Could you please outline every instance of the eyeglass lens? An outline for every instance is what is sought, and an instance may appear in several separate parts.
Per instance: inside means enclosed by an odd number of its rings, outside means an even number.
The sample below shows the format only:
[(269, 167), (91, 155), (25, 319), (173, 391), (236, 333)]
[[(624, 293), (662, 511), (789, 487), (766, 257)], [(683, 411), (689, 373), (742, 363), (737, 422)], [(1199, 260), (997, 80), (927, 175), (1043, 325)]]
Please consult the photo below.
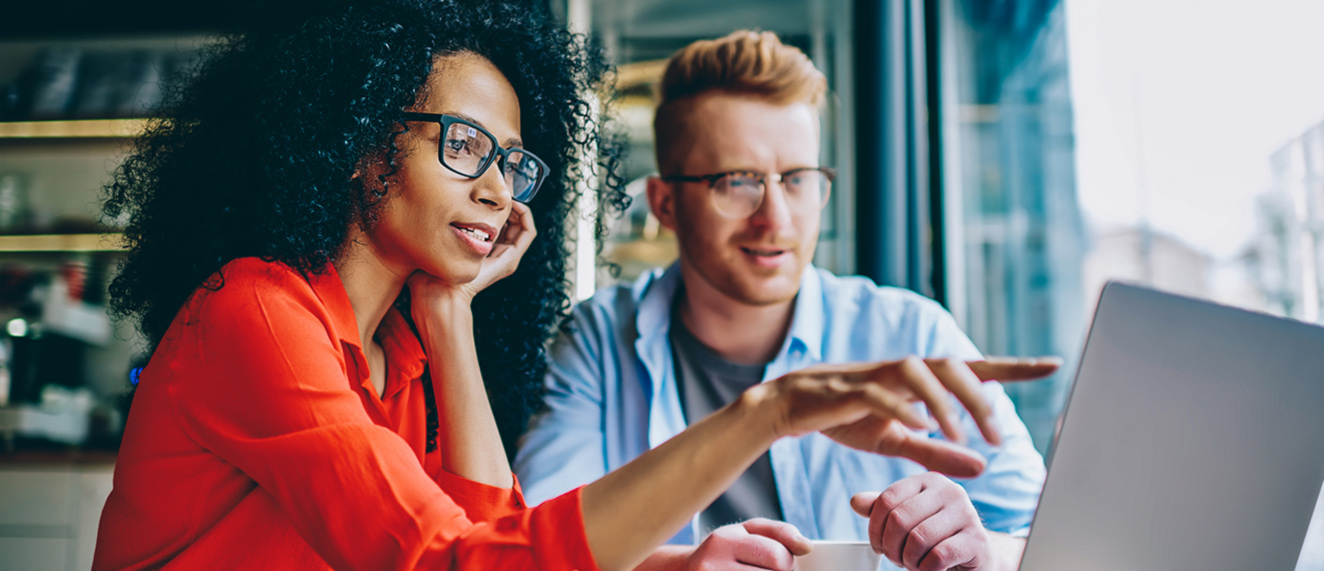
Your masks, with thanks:
[[(714, 198), (719, 209), (728, 216), (741, 217), (748, 216), (756, 211), (761, 204), (766, 190), (764, 176), (756, 173), (732, 173), (719, 179), (713, 184)], [(821, 210), (826, 204), (830, 191), (830, 180), (823, 172), (816, 170), (800, 170), (783, 178), (781, 185), (788, 204), (793, 209), (808, 209)]]
[(461, 123), (452, 123), (447, 130), (442, 147), (441, 159), (451, 168), (466, 176), (476, 176), (491, 159), (495, 151), (496, 145), (494, 141), (484, 133), (472, 126)]
[(530, 154), (519, 150), (513, 150), (506, 155), (503, 167), (503, 175), (516, 200), (523, 200), (532, 195), (538, 183), (543, 176), (544, 167), (537, 159)]
[[(470, 125), (456, 122), (451, 124), (447, 130), (441, 149), (440, 158), (448, 167), (466, 176), (479, 176), (494, 158), (498, 148), (496, 142), (490, 136)], [(545, 166), (529, 153), (516, 149), (507, 154), (502, 165), (502, 175), (515, 200), (524, 201), (530, 198), (537, 189), (537, 185), (544, 175)]]

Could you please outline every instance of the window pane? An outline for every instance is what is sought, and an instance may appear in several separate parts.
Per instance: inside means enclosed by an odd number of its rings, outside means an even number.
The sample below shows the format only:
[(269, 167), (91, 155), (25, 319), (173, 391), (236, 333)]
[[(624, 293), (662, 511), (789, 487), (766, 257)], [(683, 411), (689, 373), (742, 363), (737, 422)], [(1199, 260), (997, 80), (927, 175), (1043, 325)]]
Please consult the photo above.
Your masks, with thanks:
[[(988, 355), (1056, 355), (1074, 358), (1083, 332), (1086, 293), (1081, 274), (1087, 254), (1088, 238), (1076, 190), (1075, 157), (1065, 20), (1060, 3), (1027, 1), (991, 3), (974, 0), (950, 0), (944, 4), (942, 29), (944, 68), (945, 159), (947, 194), (944, 199), (950, 308), (979, 347)], [(1040, 451), (1048, 450), (1071, 372), (1066, 370), (1047, 381), (1006, 386)]]
[[(1311, 24), (1324, 18), (1324, 5), (1303, 0), (1203, 4), (1180, 0), (949, 2), (943, 24), (948, 212), (953, 309), (986, 353), (1053, 354), (1076, 358), (1097, 293), (1108, 279), (1126, 279), (1177, 292), (1319, 322), (1324, 288), (1324, 123), (1324, 76), (1302, 71), (1314, 68), (1324, 40)], [(1052, 382), (1011, 388), (1040, 448), (1048, 449), (1070, 370)]]
[[(1060, 355), (1071, 365), (1050, 382), (1007, 387), (1041, 451), (1048, 451), (1097, 296), (1106, 280), (1121, 279), (1248, 308), (1320, 323), (1324, 296), (1324, 75), (1315, 72), (1324, 42), (1317, 28), (1324, 19), (1324, 4), (1309, 0), (1210, 3), (1187, 0), (1011, 0), (1003, 2), (943, 0), (942, 23), (944, 198), (949, 305), (975, 341), (987, 354)], [(1324, 506), (1320, 505), (1297, 569), (1324, 569)]]

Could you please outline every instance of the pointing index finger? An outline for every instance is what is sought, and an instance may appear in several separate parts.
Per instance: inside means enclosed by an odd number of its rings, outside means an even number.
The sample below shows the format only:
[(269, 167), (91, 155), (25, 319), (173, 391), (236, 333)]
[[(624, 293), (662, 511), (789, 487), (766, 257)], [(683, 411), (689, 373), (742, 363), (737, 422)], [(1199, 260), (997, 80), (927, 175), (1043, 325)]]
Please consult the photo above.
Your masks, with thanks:
[(1057, 357), (1027, 358), (999, 357), (989, 357), (982, 361), (970, 361), (966, 363), (972, 372), (982, 381), (996, 380), (1002, 382), (1011, 382), (1038, 379), (1048, 376), (1057, 371), (1063, 364), (1062, 359)]

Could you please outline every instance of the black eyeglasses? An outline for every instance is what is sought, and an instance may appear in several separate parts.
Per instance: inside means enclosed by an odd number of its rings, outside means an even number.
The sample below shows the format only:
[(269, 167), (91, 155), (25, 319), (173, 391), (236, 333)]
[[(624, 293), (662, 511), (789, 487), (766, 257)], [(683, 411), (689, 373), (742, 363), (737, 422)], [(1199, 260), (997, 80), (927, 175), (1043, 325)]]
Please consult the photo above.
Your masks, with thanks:
[(660, 177), (665, 182), (707, 182), (711, 188), (714, 207), (722, 214), (732, 218), (743, 218), (751, 215), (758, 210), (766, 193), (767, 182), (769, 178), (781, 184), (791, 208), (820, 210), (825, 207), (830, 196), (831, 184), (836, 175), (836, 170), (829, 167), (809, 167), (789, 170), (781, 173), (764, 173), (752, 171), (733, 171), (696, 176), (674, 175)]
[(446, 168), (462, 176), (472, 179), (482, 176), (491, 165), (499, 160), (504, 180), (511, 191), (514, 200), (525, 203), (530, 201), (548, 175), (549, 169), (545, 162), (529, 151), (518, 147), (502, 148), (492, 134), (483, 128), (461, 118), (443, 114), (404, 111), (401, 116), (406, 120), (438, 123), (441, 127), (442, 135), (439, 145), (438, 159)]

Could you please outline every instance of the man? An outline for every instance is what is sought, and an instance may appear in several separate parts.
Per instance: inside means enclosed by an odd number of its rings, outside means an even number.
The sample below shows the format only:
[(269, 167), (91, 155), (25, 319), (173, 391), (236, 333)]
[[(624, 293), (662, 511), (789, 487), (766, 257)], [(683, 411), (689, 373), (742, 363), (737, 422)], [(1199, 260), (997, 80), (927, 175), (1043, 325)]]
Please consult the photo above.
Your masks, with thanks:
[[(532, 422), (514, 466), (530, 502), (540, 502), (604, 475), (725, 405), (751, 385), (815, 364), (900, 359), (910, 355), (978, 361), (980, 354), (940, 305), (906, 290), (879, 287), (864, 278), (835, 276), (811, 266), (822, 208), (826, 205), (834, 172), (819, 165), (819, 111), (827, 82), (804, 54), (768, 33), (738, 32), (719, 40), (696, 42), (673, 56), (666, 70), (654, 124), (660, 175), (647, 181), (648, 204), (662, 225), (674, 231), (681, 249), (677, 265), (642, 276), (634, 285), (607, 288), (579, 306), (551, 351), (546, 410)], [(982, 475), (959, 484), (908, 461), (848, 449), (819, 434), (780, 441), (671, 543), (698, 547), (664, 547), (640, 568), (717, 569), (790, 568), (790, 552), (803, 549), (804, 539), (868, 540), (894, 564), (909, 569), (1015, 569), (1032, 516), (1045, 475), (1043, 463), (999, 383), (980, 387), (994, 410), (1001, 446), (987, 445), (968, 415), (959, 418), (971, 447), (988, 459)], [(704, 539), (699, 530), (719, 528)]]

